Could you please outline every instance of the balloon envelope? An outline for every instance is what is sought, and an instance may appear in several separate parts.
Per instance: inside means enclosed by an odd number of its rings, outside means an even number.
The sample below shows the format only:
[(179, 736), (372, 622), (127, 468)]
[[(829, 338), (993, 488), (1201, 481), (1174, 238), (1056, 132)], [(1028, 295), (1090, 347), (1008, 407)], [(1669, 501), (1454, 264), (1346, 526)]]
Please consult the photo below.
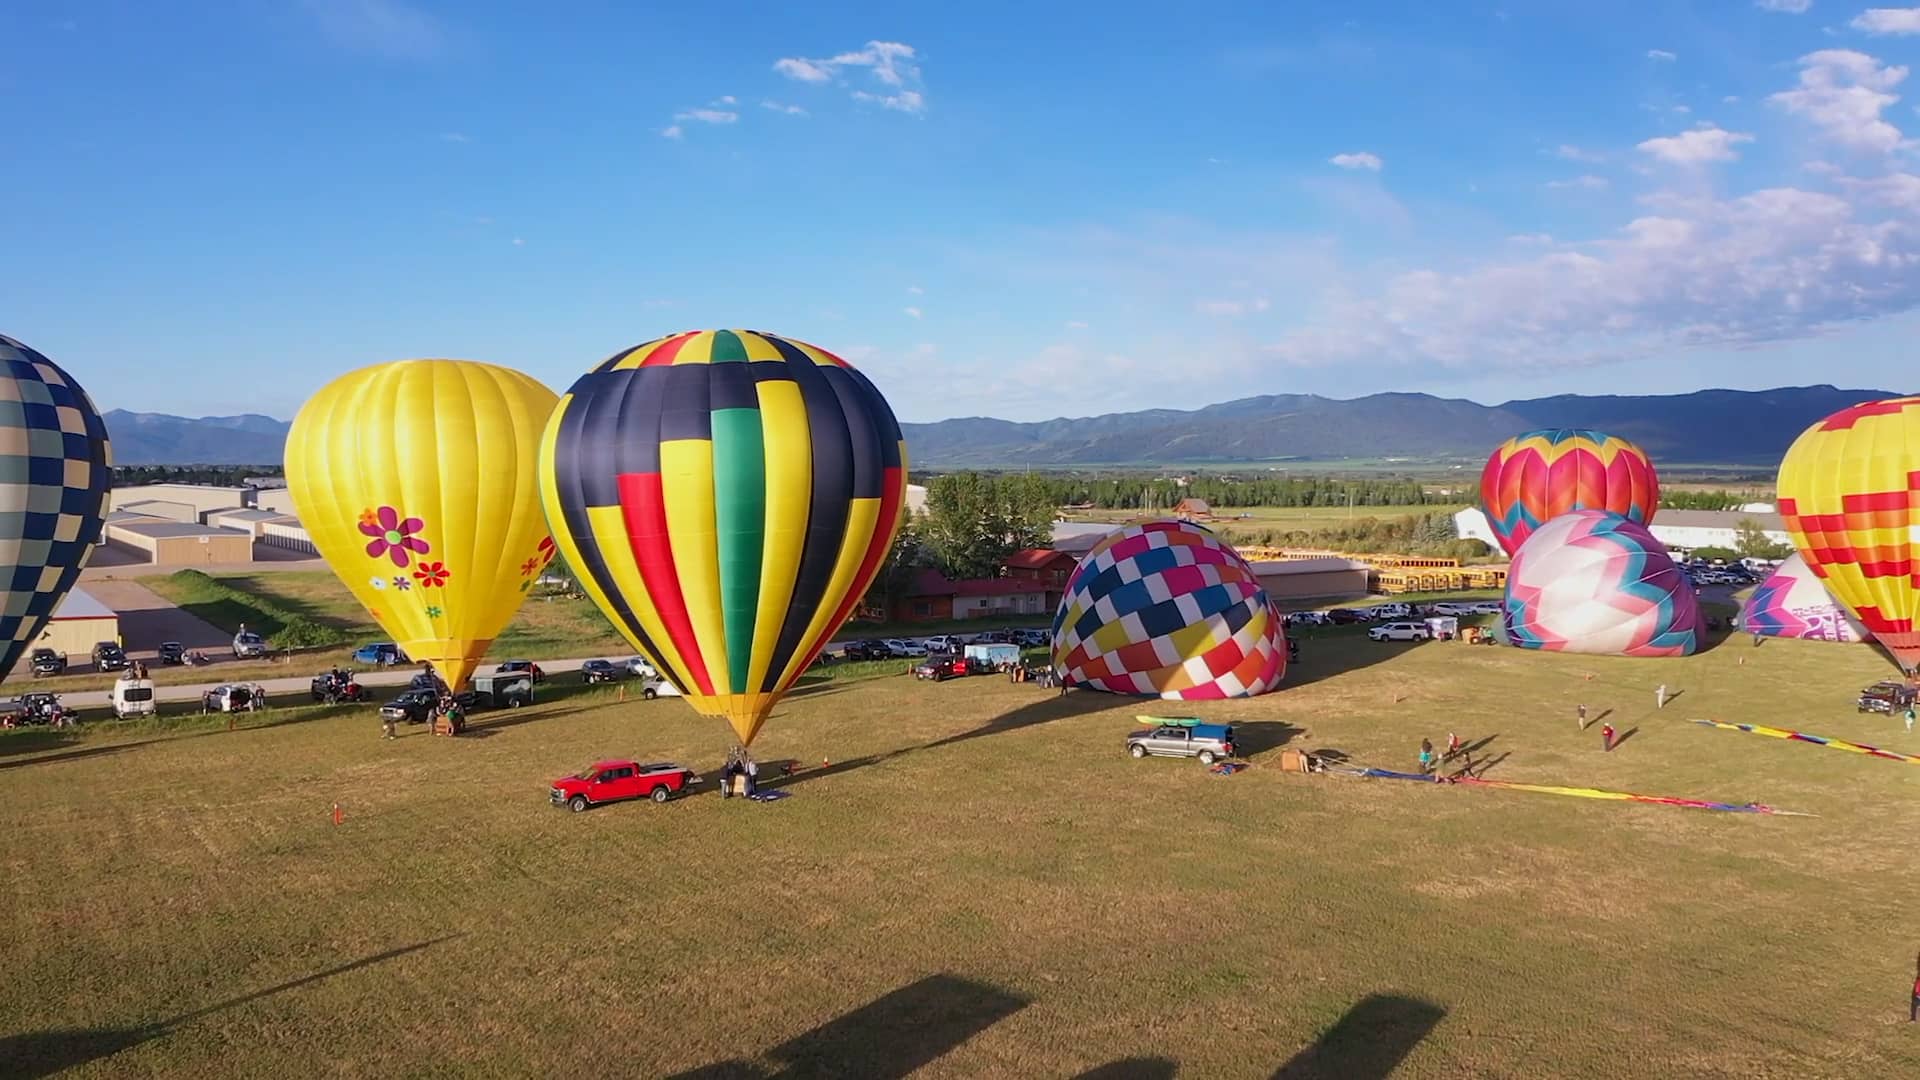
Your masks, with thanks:
[(544, 436), (540, 472), (546, 514), (562, 553), (602, 612), (704, 714), (726, 718), (742, 743), (751, 743), (770, 711), (843, 625), (879, 571), (903, 518), (907, 455), (897, 420), (879, 391), (846, 361), (812, 345), (761, 332), (717, 330), (672, 335), (623, 351), (582, 376), (562, 399)]
[(1285, 674), (1286, 650), (1282, 619), (1249, 564), (1208, 529), (1183, 521), (1154, 521), (1122, 528), (1102, 539), (1083, 558), (1070, 579), (1053, 624), (1053, 659), (1064, 683), (1126, 694), (1154, 695), (1170, 699), (1213, 699), (1254, 696), (1276, 688)]
[(1872, 635), (1833, 597), (1797, 552), (1788, 558), (1754, 590), (1742, 610), (1741, 625), (1746, 632), (1759, 635), (1843, 642), (1872, 641)]
[(1701, 641), (1701, 618), (1693, 587), (1645, 527), (1622, 516), (1599, 510), (1580, 510), (1555, 517), (1533, 533), (1514, 555), (1509, 571), (1502, 619), (1512, 645), (1552, 651), (1632, 656), (1677, 656), (1695, 653)]
[(1643, 524), (1651, 524), (1659, 502), (1657, 475), (1647, 455), (1631, 442), (1598, 431), (1574, 429), (1544, 429), (1513, 437), (1494, 450), (1482, 472), (1481, 503), (1491, 528), (1506, 554), (1513, 555), (1535, 529), (1558, 515), (1581, 508), (1607, 510)]
[(1920, 602), (1916, 579), (1914, 531), (1920, 519), (1920, 396), (1857, 404), (1811, 426), (1790, 447), (1782, 463), (1778, 481), (1778, 507), (1790, 537), (1812, 571), (1869, 632), (1909, 671), (1920, 662), (1920, 635), (1913, 624)]
[(74, 585), (101, 533), (111, 478), (110, 446), (104, 421), (83, 389), (47, 357), (9, 337), (0, 338), (0, 467), (7, 473), (0, 485), (0, 570), (8, 575), (0, 617), (0, 679), (9, 674), (17, 661), (39, 638), (51, 614)]
[(535, 469), (539, 438), (556, 397), (530, 376), (495, 365), (462, 360), (418, 359), (372, 365), (340, 377), (318, 391), (299, 411), (288, 437), (285, 474), (298, 514), (320, 555), (412, 660), (431, 662), (449, 685), (461, 686), (511, 618), (554, 550), (540, 512)]

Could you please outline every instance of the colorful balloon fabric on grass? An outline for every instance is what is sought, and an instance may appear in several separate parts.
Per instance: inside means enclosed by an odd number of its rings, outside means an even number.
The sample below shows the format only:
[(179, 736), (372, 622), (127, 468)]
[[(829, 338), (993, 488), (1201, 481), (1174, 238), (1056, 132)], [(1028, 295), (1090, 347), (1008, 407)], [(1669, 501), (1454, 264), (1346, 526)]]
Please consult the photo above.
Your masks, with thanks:
[(1872, 641), (1872, 635), (1829, 592), (1800, 555), (1794, 554), (1782, 563), (1751, 595), (1741, 612), (1741, 626), (1748, 634), (1840, 642)]
[(546, 514), (563, 556), (610, 621), (704, 714), (726, 719), (742, 743), (750, 743), (771, 711), (848, 618), (879, 572), (901, 524), (906, 492), (906, 451), (899, 425), (885, 399), (865, 376), (823, 348), (761, 332), (718, 330), (676, 334), (622, 351), (581, 377), (562, 399), (545, 434), (540, 470)]
[(47, 357), (11, 338), (0, 336), (0, 447), (0, 556), (0, 572), (6, 575), (0, 611), (0, 678), (4, 678), (39, 638), (47, 622), (77, 580), (101, 534), (111, 478), (111, 457), (106, 424), (83, 389)]
[(1203, 527), (1181, 521), (1156, 521), (1125, 527), (1105, 537), (1082, 559), (1070, 580), (1053, 625), (1053, 658), (1065, 684), (1123, 693), (1191, 700), (1254, 696), (1277, 688), (1284, 674), (1286, 651), (1281, 618), (1250, 566), (1227, 544)]
[(1690, 655), (1700, 646), (1701, 616), (1692, 586), (1644, 526), (1602, 510), (1580, 510), (1558, 516), (1533, 533), (1512, 558), (1502, 616), (1510, 643), (1523, 647), (1553, 651), (1644, 657)]
[(1860, 404), (1837, 412), (1809, 428), (1789, 447), (1778, 477), (1778, 508), (1794, 545), (1831, 594), (1910, 672), (1920, 663), (1920, 633), (1914, 622), (1920, 611), (1920, 563), (1916, 563), (1916, 537), (1920, 535), (1920, 397), (1904, 397)]
[(472, 674), (496, 636), (504, 630), (554, 551), (541, 516), (535, 470), (539, 438), (556, 398), (551, 390), (523, 373), (471, 360), (415, 359), (371, 365), (338, 377), (315, 394), (296, 415), (286, 446), (286, 476), (298, 514), (322, 558), (413, 662), (430, 662), (449, 685), (459, 687)]
[(1533, 532), (1556, 516), (1573, 510), (1597, 509), (1610, 511), (1642, 524), (1651, 524), (1660, 500), (1656, 473), (1646, 453), (1629, 441), (1597, 431), (1574, 429), (1550, 429), (1529, 432), (1506, 441), (1491, 454), (1481, 477), (1482, 509), (1503, 550), (1511, 557)]

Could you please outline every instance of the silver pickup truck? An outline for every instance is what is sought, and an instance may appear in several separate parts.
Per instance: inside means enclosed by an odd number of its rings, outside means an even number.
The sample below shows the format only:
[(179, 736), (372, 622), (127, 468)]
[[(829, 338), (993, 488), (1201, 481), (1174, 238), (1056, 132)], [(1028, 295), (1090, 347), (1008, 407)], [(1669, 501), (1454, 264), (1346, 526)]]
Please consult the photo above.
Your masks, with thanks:
[(1126, 739), (1128, 753), (1135, 758), (1142, 758), (1149, 755), (1195, 757), (1203, 764), (1210, 765), (1219, 759), (1234, 756), (1233, 726), (1224, 724), (1181, 723), (1165, 724), (1132, 732)]

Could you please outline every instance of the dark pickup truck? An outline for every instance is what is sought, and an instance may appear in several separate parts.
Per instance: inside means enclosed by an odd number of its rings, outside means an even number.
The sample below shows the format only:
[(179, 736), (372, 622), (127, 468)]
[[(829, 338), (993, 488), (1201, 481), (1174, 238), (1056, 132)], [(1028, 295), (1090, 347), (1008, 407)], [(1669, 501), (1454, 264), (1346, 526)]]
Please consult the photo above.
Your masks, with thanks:
[[(415, 724), (429, 722), (438, 701), (438, 693), (432, 689), (409, 689), (382, 707), (380, 713), (382, 717)], [(467, 692), (454, 696), (457, 702), (464, 711), (472, 711), (478, 704), (474, 694)]]

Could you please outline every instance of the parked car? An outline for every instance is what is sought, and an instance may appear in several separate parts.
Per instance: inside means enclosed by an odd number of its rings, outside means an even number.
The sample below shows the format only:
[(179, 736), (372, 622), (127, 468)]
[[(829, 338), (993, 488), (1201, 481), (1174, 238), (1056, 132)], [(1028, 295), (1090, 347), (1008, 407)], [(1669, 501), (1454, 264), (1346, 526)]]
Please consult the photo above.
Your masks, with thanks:
[(1335, 608), (1328, 610), (1325, 614), (1329, 622), (1336, 625), (1348, 625), (1364, 621), (1364, 617), (1357, 611), (1345, 608)]
[(268, 645), (264, 638), (256, 632), (242, 630), (233, 637), (231, 648), (235, 659), (259, 659), (268, 655)]
[(1363, 613), (1373, 620), (1404, 619), (1411, 618), (1414, 614), (1412, 607), (1404, 603), (1391, 603), (1372, 607)]
[(344, 702), (357, 703), (366, 699), (366, 691), (354, 678), (351, 672), (335, 669), (313, 677), (310, 681), (310, 693), (313, 701), (329, 704)]
[(923, 654), (925, 650), (923, 645), (918, 642), (907, 639), (885, 639), (884, 642), (896, 657), (906, 657)]
[(1872, 712), (1885, 714), (1902, 713), (1916, 703), (1916, 690), (1912, 687), (1899, 681), (1880, 681), (1862, 690), (1857, 699), (1857, 711), (1863, 713)]
[(78, 711), (62, 707), (59, 695), (42, 692), (31, 692), (21, 695), (12, 701), (0, 704), (0, 714), (10, 718), (14, 724), (39, 724), (51, 722), (58, 717), (76, 718)]
[[(416, 724), (425, 723), (431, 718), (438, 701), (438, 693), (430, 688), (410, 688), (381, 708), (380, 715), (385, 718)], [(472, 711), (479, 704), (473, 692), (464, 692), (455, 696), (456, 700), (463, 710)]]
[(353, 661), (359, 664), (386, 667), (410, 663), (409, 657), (394, 643), (388, 641), (361, 646), (353, 655)]
[(1210, 765), (1220, 758), (1231, 757), (1234, 753), (1232, 725), (1185, 722), (1181, 723), (1162, 723), (1154, 727), (1135, 731), (1126, 737), (1127, 752), (1133, 757), (1142, 758), (1149, 755), (1197, 757), (1202, 764)]
[(1301, 611), (1288, 613), (1283, 616), (1283, 622), (1287, 625), (1329, 625), (1332, 621), (1326, 612), (1318, 611)]
[(530, 675), (536, 685), (544, 680), (544, 671), (535, 663), (528, 660), (508, 660), (498, 665), (495, 669), (495, 674), (500, 675), (523, 673)]
[(956, 661), (949, 657), (931, 656), (913, 668), (914, 677), (921, 680), (942, 681), (955, 675)]
[(203, 693), (202, 702), (203, 713), (230, 713), (255, 710), (264, 706), (264, 701), (255, 694), (251, 686), (239, 684), (223, 684)]
[(135, 679), (123, 677), (115, 682), (110, 694), (110, 706), (116, 718), (125, 719), (136, 716), (150, 716), (156, 714), (157, 708), (154, 683), (149, 679)]
[(159, 663), (166, 666), (176, 666), (183, 665), (186, 660), (186, 650), (182, 642), (171, 641), (161, 643), (157, 649), (156, 658)]
[(505, 675), (498, 674), (473, 677), (471, 698), (475, 707), (496, 708), (516, 708), (534, 703), (534, 682), (530, 675), (523, 673), (512, 673)]
[(1478, 614), (1478, 604), (1469, 602), (1442, 601), (1431, 605), (1431, 611), (1433, 615), (1454, 616)]
[(640, 678), (650, 678), (657, 677), (657, 672), (652, 663), (644, 657), (636, 656), (629, 659), (626, 663), (626, 670), (630, 676)]
[(1368, 639), (1376, 642), (1393, 641), (1427, 641), (1433, 636), (1431, 628), (1426, 623), (1407, 621), (1399, 621), (1384, 624), (1370, 628), (1367, 632)]
[(1026, 628), (1013, 631), (1010, 636), (1014, 643), (1025, 647), (1035, 647), (1046, 646), (1051, 643), (1051, 636), (1049, 630), (1034, 628)]
[(36, 648), (31, 655), (32, 676), (36, 677), (57, 676), (65, 672), (67, 665), (66, 656), (48, 648)]
[[(586, 660), (581, 666), (581, 673), (585, 682), (589, 685), (614, 681), (619, 675), (619, 670), (611, 662), (604, 659)], [(508, 672), (496, 671), (496, 674), (526, 674), (523, 672)]]
[(885, 642), (877, 640), (862, 640), (848, 643), (842, 650), (842, 656), (848, 660), (885, 660), (894, 658), (894, 652)]
[(698, 780), (692, 770), (677, 764), (665, 762), (642, 764), (627, 760), (609, 760), (596, 763), (573, 776), (554, 781), (550, 790), (550, 803), (578, 813), (603, 803), (643, 798), (662, 804)]
[(929, 655), (958, 652), (964, 643), (959, 635), (942, 634), (926, 638), (923, 643)]
[(114, 642), (103, 641), (96, 644), (91, 651), (92, 663), (97, 671), (105, 672), (125, 670), (130, 664), (124, 651), (120, 645)]
[(661, 697), (682, 696), (680, 689), (672, 682), (657, 675), (645, 681), (642, 688), (642, 697), (647, 700), (651, 700)]

